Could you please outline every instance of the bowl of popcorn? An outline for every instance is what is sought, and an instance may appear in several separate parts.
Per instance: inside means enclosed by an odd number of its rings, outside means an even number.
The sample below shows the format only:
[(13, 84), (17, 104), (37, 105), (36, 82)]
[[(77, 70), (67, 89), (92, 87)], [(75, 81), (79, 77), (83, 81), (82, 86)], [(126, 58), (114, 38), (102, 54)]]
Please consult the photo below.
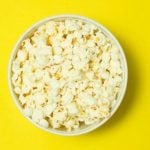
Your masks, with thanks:
[(37, 23), (28, 29), (20, 38), (13, 49), (9, 63), (8, 74), (9, 85), (11, 94), (15, 103), (25, 117), (38, 127), (48, 132), (63, 135), (71, 136), (83, 134), (91, 131), (99, 127), (103, 124), (115, 113), (122, 101), (124, 96), (127, 84), (127, 65), (125, 56), (122, 48), (116, 39), (106, 28), (92, 20), (84, 17), (73, 15), (61, 15), (47, 18)]

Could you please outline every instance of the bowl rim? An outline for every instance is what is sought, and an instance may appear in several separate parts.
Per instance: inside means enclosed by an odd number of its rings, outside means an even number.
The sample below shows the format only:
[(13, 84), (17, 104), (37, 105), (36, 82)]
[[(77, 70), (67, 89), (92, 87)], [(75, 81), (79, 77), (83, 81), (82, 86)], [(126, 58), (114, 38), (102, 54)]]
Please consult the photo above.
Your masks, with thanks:
[[(68, 14), (62, 14), (64, 15), (59, 15), (47, 17), (46, 18), (39, 21), (32, 25), (22, 34), (21, 35), (14, 46), (11, 52), (8, 65), (8, 74), (7, 72), (8, 79), (9, 89), (12, 99), (19, 110), (23, 115), (28, 120), (37, 127), (47, 132), (59, 135), (66, 136), (75, 136), (83, 134), (88, 133), (96, 129), (101, 126), (110, 119), (113, 115), (118, 109), (120, 105), (124, 98), (127, 87), (128, 77), (128, 73), (127, 60), (123, 49), (116, 37), (105, 27), (102, 24), (95, 21), (89, 18), (78, 15)], [(11, 77), (12, 71), (11, 72), (12, 61), (13, 61), (17, 51), (18, 47), (22, 41), (23, 40), (27, 37), (28, 37), (31, 31), (33, 34), (33, 30), (35, 30), (40, 26), (51, 20), (58, 19), (66, 19), (74, 19), (81, 20), (85, 22), (93, 24), (100, 28), (100, 29), (105, 32), (110, 39), (116, 44), (119, 49), (122, 58), (123, 72), (123, 81), (121, 86), (121, 90), (117, 99), (117, 102), (115, 106), (110, 113), (110, 115), (97, 123), (95, 123), (85, 128), (76, 130), (70, 132), (66, 131), (62, 131), (55, 129), (49, 128), (47, 129), (37, 124), (30, 118), (24, 115), (23, 110), (20, 105), (17, 99), (16, 95), (13, 90), (13, 87), (11, 79), (12, 75)]]

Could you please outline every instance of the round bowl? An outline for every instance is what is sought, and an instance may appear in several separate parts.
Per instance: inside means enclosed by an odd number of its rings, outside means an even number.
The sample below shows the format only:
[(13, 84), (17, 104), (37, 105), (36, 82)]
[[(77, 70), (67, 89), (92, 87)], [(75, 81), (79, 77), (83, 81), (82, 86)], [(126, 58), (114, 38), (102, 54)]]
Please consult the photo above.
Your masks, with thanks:
[(23, 34), (19, 39), (15, 45), (12, 51), (11, 56), (9, 61), (8, 72), (8, 80), (10, 92), (12, 96), (14, 102), (21, 112), (23, 115), (23, 111), (21, 106), (19, 102), (16, 94), (14, 93), (13, 88), (12, 82), (11, 80), (12, 74), (11, 70), (12, 62), (14, 59), (16, 55), (18, 48), (23, 40), (28, 37), (40, 26), (51, 20), (62, 20), (70, 18), (75, 19), (81, 20), (95, 25), (99, 28), (116, 44), (120, 51), (121, 57), (122, 57), (121, 61), (123, 69), (123, 79), (120, 92), (118, 95), (117, 102), (112, 109), (109, 116), (103, 119), (103, 120), (88, 126), (83, 127), (76, 130), (70, 131), (63, 131), (55, 129), (49, 128), (47, 129), (33, 122), (32, 119), (29, 118), (24, 115), (30, 122), (39, 128), (40, 128), (50, 133), (67, 136), (72, 136), (84, 134), (94, 130), (99, 127), (103, 125), (105, 122), (109, 120), (116, 111), (120, 105), (122, 101), (126, 91), (128, 74), (126, 57), (125, 56), (123, 49), (116, 38), (114, 36), (112, 33), (100, 24), (88, 18), (79, 16), (77, 15), (59, 15), (57, 16), (49, 17), (41, 21), (40, 21), (33, 25), (26, 31)]

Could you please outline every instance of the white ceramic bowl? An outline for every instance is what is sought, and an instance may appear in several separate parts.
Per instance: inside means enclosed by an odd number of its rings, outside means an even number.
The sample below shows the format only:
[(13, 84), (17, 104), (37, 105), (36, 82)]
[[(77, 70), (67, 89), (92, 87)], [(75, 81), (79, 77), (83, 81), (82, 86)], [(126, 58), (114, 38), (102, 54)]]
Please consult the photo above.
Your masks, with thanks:
[(29, 118), (25, 116), (28, 120), (30, 120), (33, 124), (42, 129), (48, 132), (57, 134), (62, 135), (68, 136), (72, 136), (84, 134), (94, 130), (99, 127), (103, 125), (106, 121), (112, 117), (112, 116), (116, 111), (120, 105), (122, 101), (126, 90), (127, 84), (128, 72), (127, 68), (127, 64), (124, 52), (122, 48), (116, 38), (104, 27), (100, 24), (88, 18), (75, 15), (57, 15), (59, 16), (49, 17), (47, 18), (41, 21), (40, 21), (29, 28), (19, 39), (14, 47), (9, 61), (8, 74), (8, 79), (10, 91), (13, 99), (16, 105), (22, 113), (23, 115), (23, 111), (21, 106), (20, 105), (17, 97), (13, 90), (13, 87), (11, 79), (12, 75), (11, 69), (12, 63), (16, 55), (17, 51), (18, 48), (23, 40), (28, 37), (40, 26), (51, 20), (59, 20), (71, 18), (81, 20), (95, 25), (101, 29), (111, 40), (115, 42), (115, 43), (118, 47), (120, 51), (122, 59), (121, 59), (123, 67), (123, 81), (121, 86), (121, 90), (118, 96), (117, 102), (113, 108), (109, 116), (101, 121), (100, 121), (97, 123), (87, 126), (85, 126), (76, 130), (70, 132), (57, 130), (58, 129), (50, 129), (52, 128), (47, 129), (40, 126), (33, 122), (32, 119)]

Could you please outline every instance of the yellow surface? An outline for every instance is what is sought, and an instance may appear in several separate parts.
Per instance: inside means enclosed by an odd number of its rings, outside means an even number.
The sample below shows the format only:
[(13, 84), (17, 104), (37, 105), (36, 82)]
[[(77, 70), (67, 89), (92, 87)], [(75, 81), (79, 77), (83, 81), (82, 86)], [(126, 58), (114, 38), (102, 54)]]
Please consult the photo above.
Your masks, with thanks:
[[(146, 150), (150, 150), (150, 69), (150, 1), (148, 0), (71, 0), (5, 0), (0, 2), (0, 149), (3, 150), (28, 150), (33, 149), (40, 150), (63, 150), (67, 149), (74, 150), (114, 150), (127, 149)], [(29, 121), (25, 119), (15, 106), (9, 93), (7, 77), (7, 67), (10, 54), (13, 47), (20, 35), (30, 26), (34, 23), (48, 16), (59, 14), (63, 14), (68, 13), (77, 14), (89, 17), (101, 23), (114, 33), (121, 43), (125, 51), (127, 57), (129, 70), (129, 80), (127, 92), (123, 102), (120, 108), (110, 121), (108, 121), (105, 125), (93, 132), (85, 135), (74, 137), (64, 137), (51, 134), (45, 132), (32, 125)]]

